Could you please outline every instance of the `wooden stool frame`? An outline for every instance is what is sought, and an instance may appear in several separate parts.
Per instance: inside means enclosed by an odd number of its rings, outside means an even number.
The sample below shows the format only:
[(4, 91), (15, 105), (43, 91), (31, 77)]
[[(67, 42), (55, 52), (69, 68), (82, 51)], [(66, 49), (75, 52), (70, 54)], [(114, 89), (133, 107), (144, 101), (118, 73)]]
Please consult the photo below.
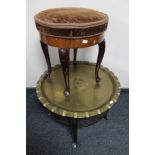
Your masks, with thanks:
[(65, 88), (64, 92), (65, 96), (69, 96), (70, 92), (69, 81), (69, 71), (70, 53), (70, 48), (73, 48), (74, 50), (73, 64), (76, 66), (76, 62), (77, 52), (78, 48), (83, 48), (92, 46), (98, 44), (99, 48), (98, 54), (95, 71), (95, 78), (96, 82), (99, 82), (101, 80), (99, 76), (99, 71), (102, 60), (104, 56), (105, 50), (105, 43), (104, 34), (85, 38), (68, 39), (70, 38), (58, 38), (50, 36), (40, 33), (40, 37), (41, 41), (40, 41), (43, 52), (47, 63), (48, 69), (48, 74), (50, 77), (51, 71), (51, 63), (48, 49), (48, 45), (53, 46), (58, 48), (60, 61), (62, 66), (62, 71), (64, 76), (65, 84)]

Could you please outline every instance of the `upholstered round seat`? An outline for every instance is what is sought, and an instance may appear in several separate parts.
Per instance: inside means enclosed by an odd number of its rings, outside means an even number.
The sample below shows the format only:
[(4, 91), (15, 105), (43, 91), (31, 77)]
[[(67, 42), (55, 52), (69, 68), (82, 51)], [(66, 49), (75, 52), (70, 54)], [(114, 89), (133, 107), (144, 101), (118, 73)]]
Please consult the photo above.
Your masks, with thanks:
[(54, 8), (56, 9), (51, 9), (43, 11), (39, 13), (35, 16), (35, 20), (36, 26), (40, 33), (46, 34), (46, 35), (55, 37), (66, 38), (76, 38), (89, 37), (99, 35), (103, 33), (106, 30), (108, 22), (108, 16), (105, 14), (91, 9), (81, 8)]

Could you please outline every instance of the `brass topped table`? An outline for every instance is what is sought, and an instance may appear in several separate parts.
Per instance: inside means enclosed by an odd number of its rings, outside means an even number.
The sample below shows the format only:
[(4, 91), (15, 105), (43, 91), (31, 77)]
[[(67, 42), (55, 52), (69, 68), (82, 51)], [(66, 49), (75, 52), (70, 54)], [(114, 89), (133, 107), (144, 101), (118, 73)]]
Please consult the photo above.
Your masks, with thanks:
[[(105, 43), (104, 34), (108, 24), (108, 16), (105, 14), (91, 9), (81, 8), (57, 8), (43, 11), (35, 15), (35, 20), (36, 26), (40, 34), (40, 41), (43, 52), (45, 56), (48, 67), (48, 71), (47, 71), (42, 75), (37, 83), (36, 91), (38, 98), (45, 108), (46, 108), (52, 113), (56, 114), (60, 121), (66, 119), (62, 122), (67, 122), (68, 119), (73, 129), (74, 136), (73, 137), (73, 146), (76, 147), (77, 139), (77, 127), (85, 125), (79, 125), (78, 122), (84, 122), (88, 125), (102, 118), (102, 117), (107, 118), (107, 113), (117, 100), (120, 94), (120, 84), (116, 76), (107, 68), (100, 66), (104, 55), (105, 49)], [(95, 64), (87, 62), (76, 61), (77, 53), (77, 48), (83, 48), (92, 46), (98, 44), (99, 50), (97, 60)], [(61, 64), (51, 67), (51, 64), (48, 49), (48, 45), (53, 46), (59, 48), (59, 56)], [(70, 62), (70, 50), (72, 47), (74, 50), (74, 57), (73, 62)], [(85, 122), (89, 120), (91, 121), (88, 123)], [(100, 71), (100, 77), (99, 74), (99, 69)], [(65, 87), (65, 91), (63, 91)]]

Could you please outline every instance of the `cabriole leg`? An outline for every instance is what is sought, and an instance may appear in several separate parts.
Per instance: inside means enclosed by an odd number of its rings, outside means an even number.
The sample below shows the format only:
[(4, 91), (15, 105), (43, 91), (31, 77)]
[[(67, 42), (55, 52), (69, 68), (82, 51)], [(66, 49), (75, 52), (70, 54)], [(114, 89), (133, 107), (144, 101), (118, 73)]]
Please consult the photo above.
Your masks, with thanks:
[(64, 92), (65, 96), (69, 96), (70, 92), (69, 81), (69, 49), (61, 49), (63, 48), (59, 49), (59, 56), (61, 64), (64, 77), (65, 83), (65, 91)]
[(96, 82), (99, 82), (101, 78), (99, 76), (99, 71), (102, 60), (104, 56), (105, 50), (105, 40), (102, 41), (102, 42), (98, 44), (99, 48), (98, 56), (95, 70), (95, 76)]
[(77, 48), (74, 48), (74, 56), (73, 63), (75, 67), (77, 64), (76, 60), (77, 56)]
[(45, 57), (48, 68), (48, 75), (50, 78), (51, 68), (51, 64), (49, 54), (48, 47), (49, 46), (41, 41), (40, 42), (41, 46)]

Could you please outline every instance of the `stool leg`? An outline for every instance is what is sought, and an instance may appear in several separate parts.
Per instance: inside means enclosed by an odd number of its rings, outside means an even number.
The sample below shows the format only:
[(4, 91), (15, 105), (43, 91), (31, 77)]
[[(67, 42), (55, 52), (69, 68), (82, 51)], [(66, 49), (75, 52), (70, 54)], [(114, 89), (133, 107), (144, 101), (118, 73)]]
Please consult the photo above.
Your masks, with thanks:
[(77, 56), (77, 48), (74, 48), (74, 56), (73, 63), (75, 67), (77, 64), (76, 60)]
[(99, 71), (102, 60), (104, 56), (105, 50), (105, 40), (102, 41), (102, 42), (98, 44), (99, 48), (98, 56), (95, 70), (95, 74), (96, 82), (99, 82), (101, 78), (100, 78), (98, 74), (99, 74)]
[(41, 46), (45, 57), (48, 68), (48, 75), (50, 78), (51, 68), (51, 64), (49, 54), (48, 47), (49, 46), (41, 41), (40, 42)]
[(61, 64), (64, 77), (65, 83), (65, 87), (66, 87), (64, 92), (65, 96), (69, 96), (70, 92), (69, 81), (69, 52), (70, 54), (69, 49), (61, 49), (63, 48), (59, 49), (59, 56)]
[(72, 134), (72, 144), (73, 148), (76, 148), (77, 146), (77, 135), (78, 131), (77, 133), (78, 127), (78, 120), (73, 118), (70, 118), (70, 122)]

